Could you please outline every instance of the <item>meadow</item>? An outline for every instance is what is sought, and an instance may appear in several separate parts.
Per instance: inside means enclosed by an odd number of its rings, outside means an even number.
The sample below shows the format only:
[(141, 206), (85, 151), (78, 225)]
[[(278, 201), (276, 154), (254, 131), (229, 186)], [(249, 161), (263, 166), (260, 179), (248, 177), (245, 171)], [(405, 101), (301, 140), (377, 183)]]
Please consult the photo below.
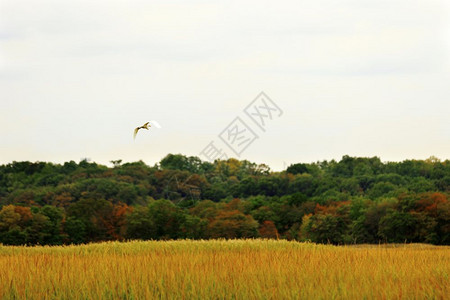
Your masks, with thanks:
[(74, 246), (0, 246), (0, 299), (248, 299), (444, 299), (450, 295), (450, 247), (420, 244), (404, 245), (379, 245), (337, 246), (287, 241), (286, 240), (201, 240), (109, 242)]

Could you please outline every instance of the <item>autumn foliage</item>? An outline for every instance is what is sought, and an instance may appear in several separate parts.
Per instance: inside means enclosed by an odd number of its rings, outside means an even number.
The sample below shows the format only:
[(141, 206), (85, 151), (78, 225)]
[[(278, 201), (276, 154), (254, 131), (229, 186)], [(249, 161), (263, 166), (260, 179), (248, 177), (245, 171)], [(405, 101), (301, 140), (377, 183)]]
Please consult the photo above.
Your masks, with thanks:
[(419, 242), (437, 244), (450, 244), (450, 161), (434, 159), (382, 163), (379, 158), (358, 158), (345, 156), (339, 161), (325, 161), (309, 164), (301, 163), (291, 165), (283, 172), (271, 172), (267, 165), (231, 159), (209, 163), (196, 158), (170, 154), (152, 168), (141, 161), (121, 164), (121, 160), (113, 161), (113, 167), (108, 167), (84, 160), (78, 163), (71, 161), (61, 165), (41, 162), (15, 162), (0, 166), (0, 243), (11, 245), (47, 244), (52, 245), (135, 239), (161, 239), (258, 238), (283, 239), (338, 244)]

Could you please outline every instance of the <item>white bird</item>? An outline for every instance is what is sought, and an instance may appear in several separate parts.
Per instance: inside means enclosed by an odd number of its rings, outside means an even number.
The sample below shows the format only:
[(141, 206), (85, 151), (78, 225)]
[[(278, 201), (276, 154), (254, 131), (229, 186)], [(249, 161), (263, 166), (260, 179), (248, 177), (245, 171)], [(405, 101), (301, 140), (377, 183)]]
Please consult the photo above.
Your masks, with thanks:
[(152, 126), (148, 124), (150, 123), (148, 122), (143, 125), (134, 129), (134, 136), (133, 134), (134, 140), (137, 134), (140, 129), (145, 129), (149, 130), (149, 126), (150, 127)]

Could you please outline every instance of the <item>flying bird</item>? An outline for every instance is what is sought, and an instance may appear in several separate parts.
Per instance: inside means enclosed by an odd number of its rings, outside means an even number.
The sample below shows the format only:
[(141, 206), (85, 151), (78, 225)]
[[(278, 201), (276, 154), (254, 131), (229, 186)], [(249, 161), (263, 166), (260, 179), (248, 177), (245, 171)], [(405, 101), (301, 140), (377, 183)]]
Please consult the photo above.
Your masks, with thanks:
[(149, 126), (150, 127), (152, 126), (148, 124), (150, 123), (148, 122), (143, 125), (139, 127), (135, 128), (133, 137), (135, 140), (135, 138), (137, 134), (140, 129), (145, 129), (149, 130)]

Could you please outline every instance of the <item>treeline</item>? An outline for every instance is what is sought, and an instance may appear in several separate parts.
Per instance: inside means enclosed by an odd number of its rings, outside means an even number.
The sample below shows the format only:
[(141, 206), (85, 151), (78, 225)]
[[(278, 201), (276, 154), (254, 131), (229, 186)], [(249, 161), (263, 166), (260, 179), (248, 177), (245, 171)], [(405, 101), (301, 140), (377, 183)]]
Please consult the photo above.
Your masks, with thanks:
[(169, 154), (156, 165), (150, 167), (143, 162), (124, 163), (120, 160), (112, 161), (112, 168), (83, 160), (78, 163), (72, 161), (61, 164), (41, 162), (15, 162), (0, 166), (0, 243), (11, 245), (58, 244), (81, 243), (110, 240), (143, 239), (168, 239), (249, 238), (256, 237), (303, 240), (323, 243), (346, 244), (354, 243), (417, 242), (450, 245), (450, 160), (441, 161), (433, 157), (426, 160), (410, 160), (382, 163), (378, 157), (362, 158), (345, 156), (338, 162), (333, 160), (307, 164), (300, 163), (291, 165), (283, 172), (272, 172), (267, 165), (232, 159), (210, 163), (195, 157)]

